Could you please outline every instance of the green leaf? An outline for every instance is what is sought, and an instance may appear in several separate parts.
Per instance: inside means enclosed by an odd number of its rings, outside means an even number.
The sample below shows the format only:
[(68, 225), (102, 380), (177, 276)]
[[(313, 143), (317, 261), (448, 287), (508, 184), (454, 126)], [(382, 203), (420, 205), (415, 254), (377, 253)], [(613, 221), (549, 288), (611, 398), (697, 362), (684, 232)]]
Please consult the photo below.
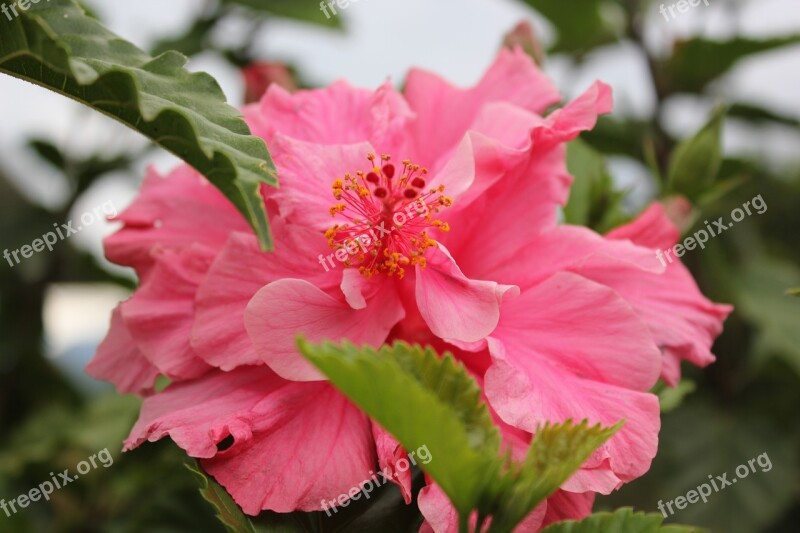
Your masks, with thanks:
[[(227, 4), (238, 4), (262, 13), (335, 28), (342, 27), (341, 17), (332, 13), (328, 7), (330, 17), (326, 17), (321, 8), (319, 0), (222, 0)], [(353, 8), (357, 1), (353, 0), (350, 4)], [(343, 10), (337, 8), (339, 16)]]
[(732, 105), (728, 111), (728, 117), (746, 120), (754, 123), (775, 124), (797, 128), (800, 128), (800, 120), (782, 115), (770, 110), (755, 105), (743, 103), (737, 103)]
[(790, 262), (767, 256), (757, 256), (736, 271), (737, 279), (736, 309), (746, 318), (758, 326), (754, 350), (761, 361), (776, 357), (783, 359), (800, 374), (800, 328), (798, 328), (798, 318), (800, 314), (800, 301), (786, 294), (786, 288), (800, 283), (800, 268)]
[[(186, 468), (196, 475), (201, 486), (200, 491), (201, 495), (215, 508), (218, 518), (230, 533), (256, 533), (256, 529), (250, 521), (244, 514), (225, 489), (204, 473), (197, 463), (185, 463)], [(297, 531), (289, 529), (284, 531)]]
[(448, 496), (458, 512), (463, 526), (473, 510), (477, 510), (480, 519), (492, 516), (490, 531), (510, 531), (540, 502), (559, 487), (586, 459), (591, 453), (619, 428), (589, 427), (587, 423), (546, 426), (539, 429), (524, 461), (515, 463), (507, 452), (501, 454), (500, 437), (473, 378), (448, 354), (441, 358), (430, 348), (413, 347), (401, 342), (377, 350), (345, 343), (340, 346), (329, 343), (313, 345), (301, 339), (298, 343), (299, 350), (329, 378), (331, 382), (378, 423), (392, 433), (405, 448), (411, 450), (426, 447), (432, 458), (429, 464), (419, 464), (437, 483)]
[(570, 190), (569, 200), (564, 209), (565, 218), (567, 223), (586, 226), (602, 233), (624, 222), (626, 218), (620, 207), (625, 194), (614, 190), (613, 181), (608, 173), (604, 158), (579, 138), (568, 144), (567, 159), (568, 170), (575, 180)]
[(796, 287), (798, 288), (792, 288), (787, 290), (787, 294), (789, 295), (796, 296), (800, 297), (800, 287)]
[(696, 390), (696, 383), (688, 379), (683, 379), (674, 387), (669, 387), (663, 384), (663, 382), (659, 382), (656, 393), (658, 397), (662, 413), (669, 412), (679, 407), (685, 398)]
[(624, 33), (624, 12), (617, 1), (601, 0), (583, 0), (579, 10), (572, 3), (561, 0), (523, 0), (550, 21), (556, 27), (558, 34), (557, 40), (551, 48), (551, 52), (573, 52), (581, 54), (589, 51), (595, 47), (616, 41)]
[(621, 423), (611, 428), (591, 427), (585, 421), (580, 424), (547, 425), (537, 430), (524, 462), (511, 468), (504, 476), (501, 482), (505, 489), (497, 495), (497, 507), (489, 513), (494, 517), (489, 529), (490, 533), (510, 531), (528, 515), (530, 511), (559, 487), (579, 468), (592, 452), (615, 433), (621, 427)]
[(661, 514), (652, 513), (634, 512), (632, 508), (620, 508), (613, 512), (595, 513), (584, 519), (579, 521), (570, 520), (557, 523), (545, 528), (542, 533), (701, 533), (705, 530), (696, 527), (671, 525), (667, 526), (662, 525), (664, 518)]
[(676, 42), (673, 53), (666, 66), (665, 79), (669, 80), (671, 92), (701, 92), (705, 86), (725, 73), (739, 61), (752, 55), (777, 49), (789, 45), (800, 43), (800, 35), (791, 35), (766, 39), (755, 39), (739, 37), (726, 41), (716, 41), (700, 38)]
[(697, 198), (709, 190), (718, 174), (722, 162), (721, 133), (725, 115), (725, 107), (718, 107), (707, 124), (692, 137), (684, 140), (676, 148), (670, 162), (667, 179), (667, 185), (670, 192), (676, 192), (684, 195), (691, 199)]
[(0, 41), (0, 72), (40, 85), (85, 104), (131, 127), (184, 160), (203, 174), (226, 195), (252, 225), (265, 249), (272, 247), (266, 212), (259, 191), (261, 184), (277, 185), (276, 171), (263, 140), (251, 135), (248, 127), (237, 110), (226, 104), (224, 95), (216, 81), (206, 73), (191, 73), (184, 68), (187, 58), (173, 51), (153, 58), (132, 44), (121, 39), (85, 13), (73, 0), (53, 0), (32, 5), (11, 22), (3, 23), (3, 37)]

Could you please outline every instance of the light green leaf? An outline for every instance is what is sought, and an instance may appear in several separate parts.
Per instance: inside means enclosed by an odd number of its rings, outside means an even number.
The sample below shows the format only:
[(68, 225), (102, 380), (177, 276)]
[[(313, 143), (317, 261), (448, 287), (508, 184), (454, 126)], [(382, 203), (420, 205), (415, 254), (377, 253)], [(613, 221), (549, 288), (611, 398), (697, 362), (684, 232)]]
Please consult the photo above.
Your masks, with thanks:
[(547, 425), (537, 430), (524, 462), (520, 465), (514, 465), (503, 477), (501, 483), (505, 488), (497, 496), (496, 510), (490, 514), (494, 517), (488, 532), (495, 533), (510, 531), (528, 515), (530, 511), (559, 487), (579, 468), (592, 452), (615, 433), (622, 424), (620, 423), (611, 428), (591, 427), (585, 421), (580, 424)]
[(662, 413), (669, 412), (679, 407), (685, 398), (696, 390), (696, 383), (688, 379), (683, 379), (674, 387), (666, 386), (661, 380), (657, 385), (653, 391), (658, 397)]
[(376, 351), (370, 348), (360, 348), (348, 343), (338, 346), (330, 343), (314, 346), (301, 340), (299, 344), (300, 351), (355, 403), (391, 433), (410, 451), (426, 445), (433, 457), (425, 470), (436, 480), (458, 509), (473, 509), (479, 504), (481, 489), (500, 469), (500, 437), (492, 422), (487, 408), (480, 400), (480, 392), (476, 384), (450, 356), (439, 359), (431, 349), (424, 350), (401, 343)]
[(428, 464), (420, 465), (437, 483), (448, 496), (458, 512), (463, 526), (473, 510), (482, 519), (492, 515), (491, 531), (509, 531), (539, 503), (560, 486), (585, 460), (591, 453), (614, 433), (617, 428), (589, 427), (587, 423), (546, 426), (539, 429), (524, 462), (514, 463), (506, 452), (501, 454), (500, 438), (476, 384), (463, 367), (448, 354), (441, 358), (432, 350), (400, 343), (377, 350), (345, 343), (340, 346), (329, 343), (314, 345), (299, 339), (299, 350), (329, 378), (331, 382), (371, 417), (395, 436), (406, 449), (411, 450), (426, 446), (432, 458)]
[(721, 133), (725, 115), (725, 107), (717, 108), (708, 123), (698, 132), (693, 136), (683, 141), (677, 146), (670, 162), (668, 173), (668, 188), (670, 192), (676, 192), (684, 195), (691, 199), (698, 197), (709, 190), (718, 174), (722, 162)]
[[(229, 533), (256, 533), (256, 529), (239, 507), (223, 487), (204, 473), (197, 463), (185, 463), (186, 468), (196, 475), (200, 484), (200, 493), (215, 509), (217, 516), (222, 524), (225, 526)], [(296, 529), (289, 529), (285, 531), (300, 531)]]
[(4, 21), (0, 43), (0, 72), (40, 85), (85, 104), (131, 127), (184, 160), (203, 174), (226, 195), (252, 225), (265, 249), (272, 247), (267, 215), (259, 192), (261, 184), (277, 185), (276, 171), (263, 140), (251, 135), (248, 127), (237, 110), (226, 104), (224, 95), (216, 81), (206, 73), (191, 73), (184, 68), (186, 58), (175, 52), (168, 52), (154, 58), (112, 33), (84, 12), (73, 0), (53, 0), (32, 5), (11, 22)]
[(568, 170), (575, 180), (570, 190), (569, 200), (564, 209), (565, 218), (567, 223), (586, 226), (602, 233), (624, 222), (625, 216), (621, 210), (621, 204), (624, 194), (614, 189), (613, 181), (608, 173), (603, 156), (579, 138), (568, 144), (567, 159)]
[(664, 518), (661, 514), (637, 512), (630, 508), (621, 508), (613, 512), (595, 513), (580, 521), (571, 520), (557, 523), (545, 528), (542, 533), (703, 533), (703, 529), (687, 526), (670, 525), (666, 526), (662, 525)]

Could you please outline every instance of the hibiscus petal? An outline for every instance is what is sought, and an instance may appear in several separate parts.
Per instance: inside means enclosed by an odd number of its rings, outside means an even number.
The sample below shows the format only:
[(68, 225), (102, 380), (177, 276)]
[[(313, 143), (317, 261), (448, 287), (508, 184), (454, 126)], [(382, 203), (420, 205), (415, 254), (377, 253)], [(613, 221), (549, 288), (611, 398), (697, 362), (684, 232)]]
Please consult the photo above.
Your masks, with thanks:
[(283, 279), (269, 284), (258, 292), (248, 305), (245, 316), (246, 328), (259, 356), (277, 373), (288, 380), (309, 381), (325, 379), (315, 368), (298, 353), (295, 343), (298, 335), (303, 335), (312, 342), (327, 340), (338, 342), (345, 339), (353, 343), (380, 346), (385, 340), (392, 327), (403, 318), (404, 312), (394, 288), (386, 282), (364, 309), (355, 309), (346, 303), (332, 297), (307, 281), (292, 279)]
[[(379, 466), (385, 478), (399, 486), (406, 504), (410, 504), (412, 499), (412, 481), (410, 463), (408, 455), (400, 443), (389, 433), (372, 420), (372, 432), (375, 442)], [(398, 468), (398, 461), (404, 460), (407, 465), (402, 468)]]
[[(147, 440), (154, 442), (168, 435), (192, 457), (202, 458), (203, 468), (224, 486), (246, 513), (254, 515), (265, 509), (281, 512), (322, 510), (322, 501), (330, 501), (370, 478), (376, 460), (369, 420), (342, 395), (325, 383), (294, 383), (283, 380), (264, 367), (244, 367), (229, 373), (216, 371), (198, 380), (170, 386), (166, 391), (145, 400), (140, 417), (124, 447), (129, 451)], [(233, 444), (219, 451), (219, 444), (232, 436)]]
[(313, 250), (327, 246), (321, 234), (301, 227), (288, 226), (279, 219), (275, 219), (272, 229), (275, 242), (275, 253), (266, 253), (261, 250), (255, 236), (251, 233), (233, 233), (213, 264), (198, 290), (196, 300), (196, 313), (191, 342), (197, 354), (208, 363), (224, 370), (230, 370), (241, 365), (261, 363), (244, 325), (245, 310), (252, 297), (266, 284), (287, 277), (304, 279), (324, 288), (335, 285), (336, 276), (327, 273), (314, 256)]
[(418, 117), (413, 126), (412, 134), (416, 142), (415, 161), (433, 168), (456, 146), (475, 120), (483, 106), (492, 102), (505, 101), (535, 113), (540, 113), (560, 100), (560, 96), (550, 80), (542, 73), (531, 59), (521, 49), (511, 50), (504, 49), (479, 83), (471, 89), (456, 88), (435, 74), (416, 69), (411, 71), (408, 77), (404, 94)]
[(519, 294), (518, 287), (502, 285), (489, 281), (478, 281), (467, 278), (444, 247), (440, 245), (427, 254), (427, 268), (416, 267), (416, 298), (419, 311), (434, 334), (447, 341), (470, 343), (483, 339), (495, 329), (500, 317), (500, 306), (506, 294), (511, 297)]
[(104, 241), (106, 257), (114, 263), (134, 267), (141, 278), (145, 278), (154, 262), (152, 252), (154, 248), (181, 250), (195, 244), (201, 244), (213, 249), (219, 249), (224, 245), (231, 231), (251, 231), (246, 221), (225, 196), (198, 173), (188, 166), (180, 166), (164, 178), (151, 168), (137, 199), (113, 220), (122, 222), (124, 227)]
[(331, 186), (334, 180), (343, 177), (346, 172), (354, 173), (370, 168), (370, 163), (367, 159), (367, 155), (376, 151), (371, 144), (364, 142), (347, 145), (324, 145), (301, 141), (282, 135), (277, 135), (269, 147), (280, 176), (280, 188), (270, 195), (279, 203), (282, 217), (288, 222), (323, 231), (334, 225), (329, 209), (336, 201), (333, 196)]
[(529, 236), (527, 245), (514, 256), (501, 261), (488, 261), (479, 257), (475, 260), (469, 261), (459, 256), (460, 262), (469, 274), (475, 276), (485, 276), (492, 275), (494, 279), (518, 285), (524, 290), (541, 282), (558, 272), (565, 270), (583, 271), (581, 269), (590, 267), (597, 270), (616, 270), (623, 269), (629, 273), (634, 270), (656, 275), (663, 273), (665, 269), (657, 259), (651, 250), (625, 240), (614, 240), (605, 238), (588, 228), (568, 225), (558, 225), (540, 233)]
[(94, 378), (111, 382), (123, 393), (144, 394), (151, 391), (160, 372), (148, 360), (136, 346), (122, 319), (119, 305), (113, 311), (109, 332), (98, 348), (94, 357), (86, 368), (86, 372)]
[(570, 492), (563, 490), (558, 490), (547, 499), (547, 511), (542, 524), (543, 528), (551, 524), (567, 520), (582, 520), (591, 514), (595, 498), (595, 493), (590, 492), (578, 493)]
[[(442, 238), (469, 276), (499, 278), (489, 274), (509, 263), (518, 264), (519, 255), (533, 249), (531, 241), (537, 233), (553, 228), (557, 222), (557, 208), (566, 204), (572, 179), (566, 168), (564, 143), (575, 138), (581, 131), (592, 128), (599, 114), (610, 111), (611, 95), (609, 87), (597, 82), (581, 96), (532, 127), (528, 147), (518, 150), (511, 149), (499, 141), (473, 133), (460, 145), (452, 161), (445, 166), (440, 179), (448, 181), (458, 194), (465, 184), (477, 186), (474, 192), (470, 189), (463, 200), (456, 201), (452, 210), (444, 216), (454, 230), (453, 235)], [(473, 146), (479, 138), (482, 144)], [(502, 179), (494, 177), (500, 172)]]
[[(458, 533), (458, 516), (456, 511), (445, 494), (438, 485), (432, 484), (423, 488), (419, 493), (418, 504), (421, 512), (425, 518), (423, 525), (420, 529), (420, 533)], [(547, 509), (547, 503), (544, 502), (538, 506), (514, 529), (514, 533), (534, 533), (539, 531)], [(470, 522), (473, 530), (477, 523), (477, 517), (474, 512)]]
[(560, 369), (545, 359), (538, 360), (535, 376), (504, 361), (499, 347), (493, 345), (492, 350), (498, 361), (487, 371), (485, 383), (486, 393), (494, 407), (508, 423), (532, 432), (541, 424), (548, 421), (554, 423), (587, 419), (592, 423), (600, 423), (608, 427), (624, 419), (625, 424), (621, 430), (589, 458), (582, 472), (581, 485), (571, 484), (572, 479), (563, 486), (574, 492), (593, 491), (608, 494), (626, 482), (642, 475), (648, 470), (657, 449), (660, 410), (657, 398), (653, 395), (576, 377), (571, 372)]
[(195, 311), (195, 296), (199, 285), (213, 260), (213, 253), (205, 248), (195, 246), (181, 251), (163, 250), (156, 254), (156, 262), (151, 272), (131, 299), (121, 304), (121, 315), (135, 343), (147, 359), (164, 374), (174, 380), (192, 379), (208, 371), (210, 367), (198, 357), (190, 345), (191, 334)]
[[(728, 305), (715, 304), (703, 296), (687, 268), (679, 261), (667, 262), (666, 272), (658, 276), (640, 272), (633, 276), (629, 271), (592, 268), (588, 267), (581, 270), (583, 275), (612, 287), (627, 300), (649, 325), (653, 335), (664, 351), (664, 365), (662, 376), (667, 383), (674, 386), (680, 380), (680, 361), (685, 360), (702, 368), (716, 360), (710, 349), (714, 340), (721, 332), (723, 322), (733, 308)], [(608, 237), (616, 240), (627, 239), (637, 244), (663, 250), (672, 247), (679, 237), (679, 232), (669, 220), (660, 204), (654, 204), (634, 221), (609, 233)]]
[(581, 378), (641, 390), (649, 390), (657, 381), (661, 365), (661, 355), (646, 325), (623, 299), (611, 289), (572, 273), (562, 272), (523, 293), (504, 307), (502, 320), (492, 337), (502, 342), (510, 362), (531, 373), (543, 358)]
[[(624, 427), (587, 460), (581, 486), (565, 485), (575, 492), (594, 491), (607, 493), (628, 481), (646, 472), (656, 451), (659, 425), (659, 405), (655, 396), (630, 389), (646, 390), (656, 381), (661, 364), (660, 355), (646, 327), (627, 304), (611, 289), (569, 273), (560, 273), (536, 288), (524, 292), (519, 299), (510, 303), (497, 329), (488, 341), (494, 363), (485, 376), (485, 391), (490, 403), (506, 423), (533, 433), (541, 423), (588, 419), (592, 423), (612, 425), (625, 418)], [(571, 342), (564, 346), (563, 339), (568, 336)]]
[(339, 81), (326, 88), (291, 93), (273, 83), (260, 102), (245, 108), (245, 118), (254, 134), (264, 138), (270, 146), (276, 135), (287, 136), (297, 140), (320, 144), (353, 144), (371, 140), (386, 151), (401, 142), (399, 137), (407, 122), (413, 115), (403, 97), (387, 82), (375, 91), (353, 87), (345, 81)]

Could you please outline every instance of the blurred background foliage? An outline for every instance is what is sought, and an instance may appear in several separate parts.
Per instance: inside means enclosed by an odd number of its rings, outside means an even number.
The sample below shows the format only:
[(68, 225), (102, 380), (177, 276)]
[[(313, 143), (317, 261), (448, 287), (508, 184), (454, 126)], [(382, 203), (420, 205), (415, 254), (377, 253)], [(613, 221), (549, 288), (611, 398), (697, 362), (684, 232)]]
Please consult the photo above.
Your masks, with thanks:
[[(664, 201), (687, 236), (760, 194), (768, 206), (766, 214), (750, 216), (700, 249), (683, 257), (706, 296), (736, 306), (714, 348), (718, 361), (703, 371), (684, 366), (685, 382), (677, 389), (658, 388), (664, 410), (659, 453), (649, 474), (609, 496), (598, 498), (596, 511), (627, 505), (654, 512), (658, 501), (672, 499), (762, 453), (768, 453), (774, 467), (680, 512), (675, 520), (726, 532), (795, 532), (800, 521), (800, 302), (787, 291), (800, 285), (800, 150), (793, 161), (777, 165), (766, 153), (741, 155), (721, 150), (722, 124), (734, 124), (754, 136), (776, 131), (797, 142), (800, 123), (794, 114), (746, 101), (721, 101), (719, 87), (736, 63), (800, 42), (800, 34), (753, 38), (732, 33), (724, 38), (691, 37), (674, 39), (659, 51), (647, 44), (647, 25), (658, 19), (658, 3), (635, 0), (523, 0), (554, 28), (556, 38), (544, 46), (530, 28), (518, 27), (506, 41), (519, 43), (540, 61), (579, 65), (604, 47), (624, 42), (646, 61), (656, 105), (648, 117), (611, 115), (569, 147), (569, 167), (577, 179), (563, 218), (605, 232), (636, 215), (630, 207), (630, 190), (617, 185), (606, 158), (626, 158), (649, 170), (652, 199)], [(1, 531), (224, 531), (199, 493), (197, 479), (185, 466), (185, 454), (166, 441), (121, 456), (120, 445), (136, 417), (139, 400), (82, 386), (49, 359), (43, 317), (48, 290), (65, 284), (106, 283), (128, 290), (135, 285), (129, 274), (108, 268), (87, 251), (66, 242), (51, 253), (36, 254), (21, 267), (0, 266), (0, 497), (13, 498), (107, 446), (116, 462), (55, 493), (50, 503), (34, 505), (10, 519), (0, 515)], [(292, 20), (345, 32), (340, 18), (324, 18), (316, 1), (226, 0), (199, 2), (196, 17), (183, 33), (153, 44), (152, 54), (174, 48), (190, 56), (213, 49), (238, 69), (269, 60), (250, 45), (269, 19)], [(78, 156), (45, 139), (31, 138), (28, 146), (48, 165), (58, 170), (70, 196), (59, 208), (45, 207), (19, 192), (0, 164), (0, 231), (3, 247), (13, 248), (40, 236), (56, 221), (66, 221), (85, 191), (110, 172), (135, 178), (136, 163), (152, 149), (146, 147), (120, 156), (107, 156), (105, 150)], [(350, 506), (347, 515), (325, 523), (326, 531), (410, 531), (419, 526), (419, 515), (403, 505), (396, 491), (384, 490), (376, 507)], [(665, 122), (673, 101), (689, 96), (715, 105), (694, 137), (676, 139)], [(275, 82), (304, 87), (303, 73), (289, 66), (284, 70), (252, 70), (248, 84)], [(264, 530), (288, 527), (322, 531), (318, 516), (261, 517)], [(245, 18), (249, 27), (238, 44), (221, 44), (211, 36), (232, 17)]]

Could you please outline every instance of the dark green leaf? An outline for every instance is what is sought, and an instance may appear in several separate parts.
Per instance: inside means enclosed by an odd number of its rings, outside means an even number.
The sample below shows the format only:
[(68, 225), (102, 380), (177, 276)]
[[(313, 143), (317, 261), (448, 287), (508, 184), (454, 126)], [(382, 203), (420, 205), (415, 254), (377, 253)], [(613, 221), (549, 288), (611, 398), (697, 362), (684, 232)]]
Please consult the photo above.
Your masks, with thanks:
[(124, 123), (185, 160), (203, 174), (227, 196), (253, 226), (265, 249), (272, 246), (266, 213), (259, 191), (261, 184), (277, 185), (276, 172), (263, 140), (252, 136), (240, 113), (225, 103), (225, 97), (215, 80), (206, 73), (191, 73), (184, 68), (186, 57), (172, 51), (154, 58), (110, 32), (83, 11), (73, 0), (53, 0), (32, 5), (28, 11), (20, 11), (20, 16), (3, 26), (3, 37), (0, 41), (0, 71), (50, 89), (83, 103)]
[(666, 66), (666, 75), (669, 80), (671, 92), (701, 92), (707, 84), (721, 76), (739, 61), (752, 55), (780, 48), (789, 45), (800, 43), (800, 34), (766, 39), (754, 39), (740, 36), (728, 41), (714, 41), (702, 38), (696, 38), (686, 41), (680, 41), (675, 44), (674, 51)]

